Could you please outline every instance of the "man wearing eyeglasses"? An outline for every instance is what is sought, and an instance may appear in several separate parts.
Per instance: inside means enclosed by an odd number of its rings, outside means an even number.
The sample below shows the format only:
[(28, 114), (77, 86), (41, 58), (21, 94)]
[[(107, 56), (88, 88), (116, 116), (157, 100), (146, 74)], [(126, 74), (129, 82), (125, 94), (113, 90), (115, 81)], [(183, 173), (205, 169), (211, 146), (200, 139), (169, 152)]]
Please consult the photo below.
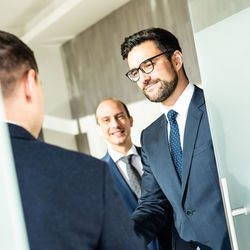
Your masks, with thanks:
[[(167, 219), (172, 214), (168, 214), (169, 206), (173, 211), (173, 219), (177, 235), (173, 234), (173, 245), (180, 250), (191, 248), (205, 250), (231, 250), (222, 201), (216, 164), (203, 92), (200, 88), (190, 83), (184, 69), (182, 51), (176, 37), (166, 30), (158, 28), (153, 28), (140, 31), (126, 38), (121, 47), (122, 58), (127, 60), (130, 69), (126, 75), (129, 79), (137, 84), (148, 99), (153, 102), (161, 102), (164, 114), (143, 131), (141, 136), (142, 152), (142, 159), (144, 171), (142, 179), (142, 193), (139, 204), (132, 217), (135, 222), (135, 228), (138, 233), (143, 235), (146, 241), (150, 241), (161, 229)], [(178, 235), (184, 240), (188, 242), (188, 247), (179, 246), (175, 239)]]

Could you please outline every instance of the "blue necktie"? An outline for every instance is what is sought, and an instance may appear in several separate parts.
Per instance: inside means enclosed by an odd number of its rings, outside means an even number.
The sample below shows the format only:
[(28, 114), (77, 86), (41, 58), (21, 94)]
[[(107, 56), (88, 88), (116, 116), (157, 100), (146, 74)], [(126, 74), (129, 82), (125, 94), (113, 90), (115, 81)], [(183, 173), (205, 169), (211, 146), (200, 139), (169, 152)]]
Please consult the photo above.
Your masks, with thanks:
[(174, 164), (181, 181), (182, 173), (182, 151), (181, 147), (179, 130), (176, 118), (178, 114), (176, 111), (172, 110), (170, 110), (167, 115), (168, 118), (170, 123), (170, 134), (169, 138), (170, 144), (171, 153), (173, 161)]

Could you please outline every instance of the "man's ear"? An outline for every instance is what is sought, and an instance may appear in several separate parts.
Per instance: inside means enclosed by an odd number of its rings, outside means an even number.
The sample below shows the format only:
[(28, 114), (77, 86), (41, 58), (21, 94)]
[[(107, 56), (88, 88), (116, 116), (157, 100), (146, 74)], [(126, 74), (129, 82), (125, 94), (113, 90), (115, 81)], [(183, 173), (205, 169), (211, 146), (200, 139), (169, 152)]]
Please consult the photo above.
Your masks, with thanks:
[(96, 128), (96, 130), (99, 136), (103, 136), (103, 133), (101, 128), (97, 123)]
[(177, 72), (178, 71), (179, 71), (180, 68), (181, 70), (183, 63), (183, 58), (182, 53), (178, 50), (176, 50), (172, 56), (171, 58), (173, 66)]
[(24, 93), (27, 101), (31, 102), (33, 98), (34, 90), (34, 84), (36, 84), (35, 80), (36, 74), (36, 72), (32, 69), (30, 70), (29, 70), (25, 77), (23, 82), (24, 86)]
[(130, 127), (134, 126), (133, 125), (133, 117), (131, 116), (129, 117), (130, 123)]

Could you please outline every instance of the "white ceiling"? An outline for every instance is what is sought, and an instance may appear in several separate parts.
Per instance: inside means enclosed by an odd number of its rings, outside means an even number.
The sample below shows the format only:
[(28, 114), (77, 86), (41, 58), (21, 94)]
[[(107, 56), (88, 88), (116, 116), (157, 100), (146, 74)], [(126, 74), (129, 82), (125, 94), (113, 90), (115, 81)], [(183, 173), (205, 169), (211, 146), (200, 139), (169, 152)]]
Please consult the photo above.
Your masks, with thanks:
[(57, 46), (62, 44), (97, 22), (121, 6), (130, 1), (131, 0), (48, 0), (0, 0), (0, 29), (13, 33), (21, 37), (23, 41), (34, 47), (47, 46)]

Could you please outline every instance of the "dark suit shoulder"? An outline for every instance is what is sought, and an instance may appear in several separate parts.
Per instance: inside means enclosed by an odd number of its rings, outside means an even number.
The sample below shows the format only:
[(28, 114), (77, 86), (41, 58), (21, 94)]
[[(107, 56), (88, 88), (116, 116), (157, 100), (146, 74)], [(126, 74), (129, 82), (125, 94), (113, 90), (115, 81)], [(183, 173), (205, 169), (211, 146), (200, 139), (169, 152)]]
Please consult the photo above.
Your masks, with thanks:
[(88, 162), (88, 164), (94, 165), (98, 165), (102, 163), (102, 161), (98, 160), (98, 159), (86, 154), (79, 152), (62, 148), (58, 146), (53, 145), (37, 141), (38, 146), (38, 149), (43, 150), (44, 152), (48, 151), (46, 152), (53, 157), (53, 154), (55, 157), (55, 154), (58, 161), (58, 156), (60, 156), (59, 160), (62, 161), (68, 159), (70, 159), (70, 161), (75, 161), (73, 160)]
[[(78, 152), (71, 150), (65, 149), (58, 146), (53, 145), (36, 140), (28, 131), (21, 127), (13, 124), (8, 124), (13, 152), (15, 157), (22, 161), (22, 160), (28, 163), (31, 161), (31, 163), (39, 165), (52, 165), (56, 166), (63, 165), (73, 165), (77, 162), (82, 162), (86, 163), (92, 166), (100, 165), (104, 164), (99, 160), (91, 156)], [(76, 164), (77, 167), (80, 164)]]
[(194, 91), (190, 104), (190, 105), (194, 105), (198, 107), (200, 107), (204, 106), (205, 102), (205, 99), (203, 90), (195, 85), (193, 86), (195, 87)]
[(161, 126), (165, 118), (165, 114), (163, 114), (154, 121), (147, 127), (141, 132), (144, 133), (151, 133), (152, 130), (154, 130), (160, 126)]
[[(12, 138), (12, 144), (14, 159), (16, 165), (17, 173), (20, 179), (23, 179), (22, 183), (28, 184), (27, 177), (34, 178), (42, 185), (45, 183), (51, 183), (52, 186), (61, 184), (64, 185), (70, 185), (73, 189), (75, 186), (75, 193), (81, 194), (81, 189), (96, 188), (95, 194), (98, 191), (100, 196), (106, 174), (106, 170), (105, 163), (97, 159), (82, 153), (69, 150), (35, 140), (24, 140), (17, 138)], [(93, 183), (97, 183), (94, 186)]]
[[(62, 148), (58, 146), (53, 145), (36, 140), (30, 140), (22, 141), (18, 138), (14, 138), (13, 137), (12, 142), (14, 149), (18, 150), (18, 148), (22, 148), (24, 156), (26, 152), (27, 153), (26, 157), (29, 154), (33, 155), (33, 157), (41, 158), (44, 160), (47, 158), (50, 162), (54, 160), (56, 161), (58, 166), (58, 162), (61, 162), (65, 164), (74, 162), (75, 161), (87, 162), (89, 164), (94, 165), (98, 164), (97, 165), (101, 163), (101, 161), (89, 155), (75, 151)], [(45, 159), (44, 155), (46, 155)], [(30, 158), (32, 157), (28, 157), (26, 158)]]

